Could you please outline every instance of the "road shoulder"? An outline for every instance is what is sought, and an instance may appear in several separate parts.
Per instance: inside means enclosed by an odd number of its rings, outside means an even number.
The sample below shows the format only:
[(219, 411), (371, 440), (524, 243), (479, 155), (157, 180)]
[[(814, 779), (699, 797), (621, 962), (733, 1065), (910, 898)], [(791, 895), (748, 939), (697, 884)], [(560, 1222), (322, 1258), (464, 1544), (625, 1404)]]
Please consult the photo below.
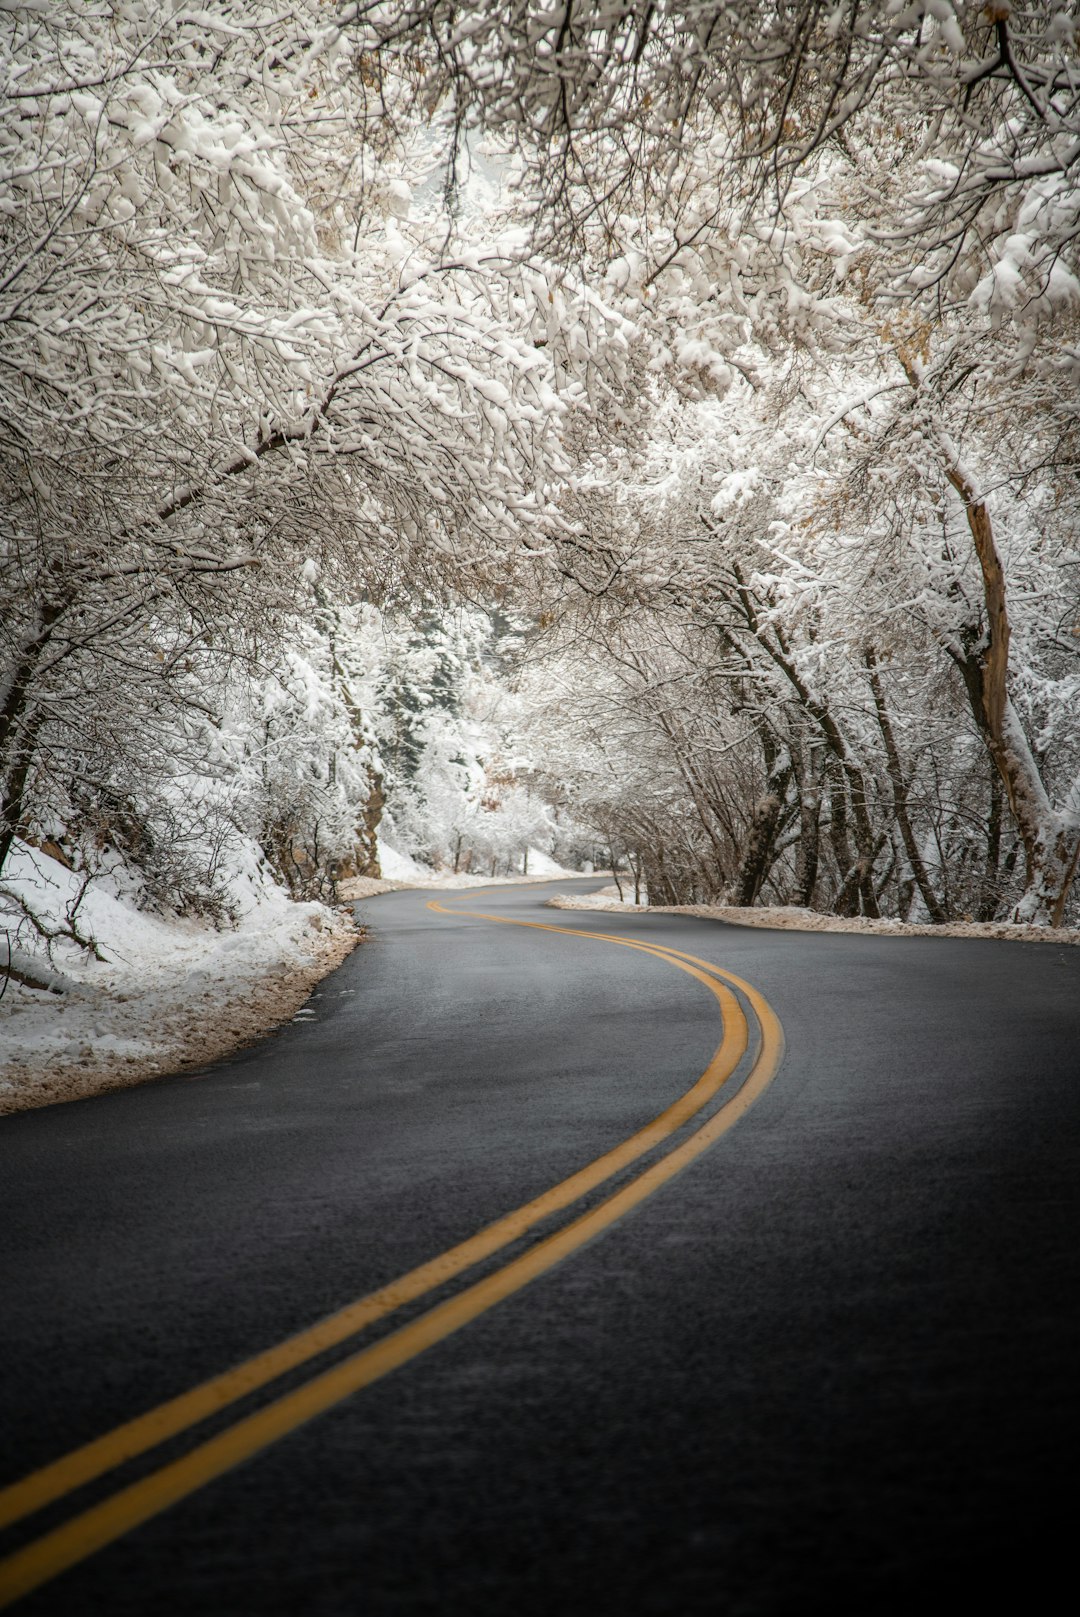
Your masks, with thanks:
[(943, 937), (1041, 943), (1080, 946), (1080, 929), (1052, 928), (1004, 922), (957, 922), (940, 925), (902, 922), (898, 920), (828, 915), (792, 906), (748, 907), (702, 904), (675, 906), (640, 906), (620, 900), (614, 887), (589, 895), (556, 895), (547, 901), (547, 907), (565, 910), (606, 911), (625, 915), (653, 913), (690, 916), (716, 920), (730, 924), (768, 929), (901, 936)]
[(0, 1060), (0, 1115), (91, 1097), (224, 1059), (293, 1019), (319, 982), (342, 963), (364, 936), (348, 909), (338, 911), (306, 903), (274, 916), (260, 933), (217, 933), (208, 928), (187, 930), (170, 969), (139, 970), (137, 963), (112, 958), (57, 995), (10, 982), (0, 1011), (4, 1052)]

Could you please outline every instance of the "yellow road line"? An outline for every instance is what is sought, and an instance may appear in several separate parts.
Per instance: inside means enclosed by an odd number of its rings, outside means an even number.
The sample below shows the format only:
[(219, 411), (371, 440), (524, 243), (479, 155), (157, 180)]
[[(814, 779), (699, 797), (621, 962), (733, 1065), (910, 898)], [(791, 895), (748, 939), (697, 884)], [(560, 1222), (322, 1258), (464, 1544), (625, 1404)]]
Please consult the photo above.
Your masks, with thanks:
[[(737, 1068), (747, 1047), (747, 1021), (735, 997), (695, 969), (696, 963), (680, 966), (706, 984), (719, 999), (725, 1036), (698, 1082), (646, 1126), (557, 1185), (441, 1255), (277, 1345), (162, 1404), (0, 1490), (0, 1527), (8, 1526), (218, 1412), (441, 1285), (494, 1254), (646, 1154), (689, 1121), (714, 1096)], [(648, 944), (606, 938), (649, 953), (662, 953)], [(596, 935), (567, 928), (547, 927), (581, 937)]]
[[(544, 923), (524, 921), (494, 914), (445, 908), (435, 900), (425, 907), (449, 915), (459, 915), (528, 928), (558, 932), (620, 944), (668, 958), (671, 963), (688, 962), (715, 978), (731, 983), (740, 990), (751, 1005), (763, 1028), (766, 1020), (771, 1019), (779, 1030), (779, 1022), (764, 996), (743, 979), (709, 961), (685, 951), (675, 949), (670, 946), (630, 939), (617, 935)], [(649, 913), (647, 909), (639, 909), (628, 912), (642, 917)]]
[(216, 1478), (300, 1426), (458, 1330), (565, 1259), (651, 1195), (704, 1152), (742, 1117), (775, 1075), (784, 1049), (780, 1023), (762, 996), (727, 973), (723, 974), (753, 996), (762, 1042), (752, 1070), (738, 1092), (696, 1132), (619, 1191), (525, 1253), (402, 1328), (242, 1420), (174, 1462), (98, 1504), (0, 1563), (0, 1606), (7, 1605)]

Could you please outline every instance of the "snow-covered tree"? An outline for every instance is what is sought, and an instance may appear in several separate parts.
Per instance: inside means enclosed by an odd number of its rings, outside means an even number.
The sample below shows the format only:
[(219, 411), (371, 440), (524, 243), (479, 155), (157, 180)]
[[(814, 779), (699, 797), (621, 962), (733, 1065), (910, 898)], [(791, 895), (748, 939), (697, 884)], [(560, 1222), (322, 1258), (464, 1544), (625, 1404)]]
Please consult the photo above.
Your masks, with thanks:
[(373, 712), (385, 787), (385, 835), (399, 851), (437, 868), (489, 874), (522, 869), (531, 847), (549, 853), (556, 827), (550, 805), (536, 781), (542, 738), (536, 734), (535, 719), (514, 687), (513, 668), (517, 635), (500, 628), (493, 615), (461, 609), (451, 612), (428, 611), (417, 623), (385, 620)]
[[(203, 11), (36, 1), (5, 10), (0, 213), (0, 546), (0, 866), (14, 834), (97, 838), (108, 819), (161, 825), (175, 764), (218, 784), (188, 800), (262, 828), (280, 866), (372, 868), (383, 800), (403, 845), (443, 864), (513, 862), (559, 804), (666, 893), (909, 913), (1063, 919), (1080, 850), (1076, 573), (1079, 151), (1076, 18), (1059, 3), (838, 6), (824, 0), (508, 0), (269, 4), (219, 0)], [(485, 654), (452, 646), (451, 604), (511, 604), (535, 624), (536, 678), (519, 688)], [(551, 708), (544, 670), (566, 696)]]
[[(481, 585), (545, 542), (553, 519), (550, 479), (566, 468), (558, 430), (601, 366), (620, 366), (624, 325), (584, 292), (555, 286), (514, 237), (448, 235), (446, 219), (412, 200), (444, 161), (427, 127), (399, 116), (402, 82), (371, 58), (350, 25), (356, 11), (302, 0), (286, 9), (221, 0), (205, 10), (30, 1), (2, 12), (0, 357), (0, 870), (14, 835), (78, 809), (69, 787), (95, 750), (137, 799), (150, 731), (197, 725), (199, 667), (245, 669), (258, 686), (305, 607), (301, 565), (311, 558), (337, 600)], [(557, 299), (592, 338), (574, 348), (551, 323)]]

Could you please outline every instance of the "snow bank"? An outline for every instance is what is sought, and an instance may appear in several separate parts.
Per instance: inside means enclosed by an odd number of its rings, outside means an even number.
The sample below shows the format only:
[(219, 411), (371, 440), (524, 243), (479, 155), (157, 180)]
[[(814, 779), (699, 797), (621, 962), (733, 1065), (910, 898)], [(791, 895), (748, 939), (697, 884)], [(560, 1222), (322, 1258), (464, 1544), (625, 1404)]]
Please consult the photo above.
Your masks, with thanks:
[(528, 874), (490, 876), (464, 872), (437, 871), (400, 852), (380, 837), (378, 843), (382, 878), (357, 877), (339, 883), (339, 893), (342, 898), (354, 901), (403, 888), (464, 889), (544, 881), (562, 877), (579, 877), (581, 872), (566, 869), (541, 850), (531, 847), (528, 851)]
[(423, 873), (404, 881), (362, 877), (351, 878), (338, 883), (338, 892), (343, 899), (355, 902), (386, 892), (405, 890), (476, 890), (514, 885), (541, 885), (554, 879), (580, 876), (579, 872), (560, 870), (550, 873), (491, 877), (462, 873), (437, 872), (419, 867)]
[(418, 880), (413, 885), (426, 888), (460, 890), (517, 885), (542, 884), (554, 879), (579, 877), (581, 873), (562, 869), (555, 865), (551, 870), (540, 873), (516, 874), (491, 876), (465, 873), (429, 872), (422, 881)]
[[(93, 936), (102, 957), (99, 961), (66, 940), (53, 946), (53, 969), (68, 985), (66, 993), (44, 992), (10, 981), (0, 1005), (0, 1113), (129, 1085), (160, 1073), (218, 1058), (291, 1017), (317, 981), (352, 949), (359, 935), (349, 918), (317, 903), (294, 903), (251, 862), (236, 870), (229, 895), (240, 917), (235, 931), (219, 931), (202, 923), (141, 913), (104, 884), (89, 886), (74, 916), (80, 934)], [(17, 844), (4, 871), (2, 886), (56, 924), (78, 898), (79, 878), (42, 852)], [(11, 927), (15, 909), (8, 900), (2, 925)], [(18, 944), (29, 948), (24, 925)], [(7, 956), (0, 937), (0, 961)]]
[[(352, 950), (360, 935), (349, 916), (319, 903), (295, 903), (263, 873), (253, 855), (239, 858), (227, 895), (239, 918), (235, 931), (219, 931), (201, 922), (141, 913), (107, 877), (90, 885), (80, 899), (80, 878), (42, 851), (17, 843), (10, 856), (0, 884), (12, 897), (0, 901), (0, 962), (8, 959), (2, 929), (8, 928), (19, 973), (47, 980), (50, 991), (10, 980), (0, 1004), (0, 1114), (89, 1095), (216, 1060), (265, 1034), (297, 1012), (317, 982)], [(435, 872), (383, 845), (384, 868), (405, 879), (358, 878), (340, 885), (341, 899), (355, 901), (404, 887), (461, 890), (549, 881), (568, 874), (543, 853), (531, 850), (529, 876), (495, 877)], [(15, 933), (19, 898), (54, 929), (72, 912), (79, 934), (97, 944), (100, 960), (65, 939), (53, 943), (51, 965), (26, 922)]]
[(629, 907), (644, 910), (649, 908), (647, 898), (643, 895), (639, 904), (635, 904), (632, 881), (629, 885), (624, 883), (621, 896), (617, 887), (612, 885), (593, 893), (580, 895), (557, 895), (547, 902), (552, 907), (562, 907), (578, 909), (618, 910)]
[[(652, 913), (689, 915), (725, 921), (732, 924), (777, 929), (828, 932), (865, 933), (882, 935), (969, 938), (1080, 945), (1080, 929), (1053, 929), (1029, 924), (958, 922), (942, 925), (902, 922), (898, 920), (827, 915), (796, 906), (782, 906), (755, 908), (722, 905), (642, 906), (641, 912), (651, 907)], [(548, 900), (548, 906), (560, 909), (623, 911), (633, 907), (632, 893), (619, 900), (617, 889), (613, 886), (589, 895), (557, 895)]]
[(382, 839), (378, 838), (379, 863), (385, 880), (406, 883), (432, 874), (427, 868), (420, 865), (408, 855), (400, 852)]
[(528, 872), (530, 876), (538, 876), (545, 875), (553, 877), (563, 875), (578, 875), (582, 873), (569, 871), (562, 867), (552, 858), (541, 850), (530, 845), (527, 858)]

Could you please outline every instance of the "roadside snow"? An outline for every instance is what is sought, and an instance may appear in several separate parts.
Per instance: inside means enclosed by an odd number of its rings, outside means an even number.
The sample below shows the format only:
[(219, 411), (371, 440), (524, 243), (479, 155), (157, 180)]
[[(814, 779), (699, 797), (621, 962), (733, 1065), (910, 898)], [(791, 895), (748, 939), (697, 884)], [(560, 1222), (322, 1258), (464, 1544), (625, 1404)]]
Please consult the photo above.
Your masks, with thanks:
[(417, 885), (415, 881), (381, 879), (368, 877), (356, 877), (339, 881), (338, 886), (339, 895), (343, 900), (354, 902), (383, 893), (409, 889)]
[[(462, 872), (437, 872), (395, 852), (380, 842), (380, 862), (385, 878), (358, 877), (345, 880), (337, 885), (342, 900), (357, 901), (385, 892), (408, 889), (463, 890), (514, 885), (541, 884), (555, 879), (580, 877), (581, 872), (567, 870), (538, 850), (529, 849), (529, 874), (502, 875), (493, 877)], [(398, 874), (406, 866), (409, 874)]]
[[(710, 918), (740, 925), (777, 929), (830, 932), (869, 933), (882, 935), (969, 938), (1080, 945), (1080, 929), (1054, 929), (1026, 924), (959, 922), (939, 926), (886, 919), (875, 920), (864, 917), (839, 917), (793, 906), (751, 908), (719, 905), (651, 906), (638, 906), (641, 913), (679, 914)], [(568, 910), (603, 910), (619, 912), (635, 908), (629, 895), (620, 902), (617, 889), (613, 886), (588, 895), (557, 895), (547, 901), (549, 907)]]
[(579, 909), (620, 910), (626, 908), (645, 910), (650, 906), (644, 898), (640, 904), (635, 905), (632, 886), (624, 888), (620, 898), (618, 887), (613, 885), (592, 893), (578, 896), (572, 895), (557, 895), (548, 901), (550, 907)]
[(528, 850), (528, 873), (530, 877), (548, 876), (553, 877), (563, 875), (580, 875), (582, 872), (573, 872), (567, 871), (552, 858), (541, 850), (531, 846)]
[(570, 878), (579, 877), (581, 873), (567, 870), (559, 870), (557, 866), (555, 871), (538, 874), (490, 876), (462, 873), (431, 873), (422, 880), (417, 880), (409, 884), (417, 887), (441, 889), (477, 889), (515, 885), (528, 885), (541, 884), (560, 878)]
[[(67, 940), (55, 943), (49, 965), (25, 924), (12, 940), (14, 964), (51, 980), (54, 993), (9, 980), (0, 1005), (0, 1115), (90, 1095), (220, 1059), (295, 1016), (317, 982), (345, 958), (361, 937), (350, 915), (316, 903), (296, 903), (262, 873), (254, 860), (239, 861), (228, 895), (240, 918), (235, 930), (219, 931), (204, 923), (143, 913), (105, 880), (90, 885), (77, 908), (76, 921), (80, 934), (98, 943), (100, 962)], [(541, 882), (567, 874), (543, 853), (529, 851), (537, 874), (496, 877), (434, 872), (383, 846), (380, 852), (390, 879), (357, 878), (340, 884), (340, 898), (348, 903), (407, 887), (454, 891)], [(66, 867), (39, 850), (17, 843), (4, 869), (3, 886), (55, 925), (76, 902), (80, 881)], [(0, 914), (0, 959), (7, 960), (2, 928), (14, 929), (16, 910), (8, 901)]]
[[(383, 881), (402, 886), (479, 886), (487, 884), (502, 884), (515, 881), (580, 875), (582, 872), (568, 871), (540, 849), (530, 847), (527, 854), (528, 874), (495, 877), (464, 873), (437, 872), (398, 850), (380, 836), (378, 840), (379, 861)], [(353, 878), (351, 882), (341, 884), (341, 890), (355, 886), (356, 882), (377, 880), (373, 878)], [(356, 897), (369, 894), (349, 894)], [(393, 890), (385, 887), (378, 890)]]
[[(400, 852), (391, 846), (380, 837), (378, 841), (379, 864), (385, 880), (408, 883), (429, 873), (420, 865), (408, 855)], [(360, 879), (375, 879), (373, 878), (356, 878)]]
[[(0, 1005), (0, 1114), (134, 1084), (152, 1076), (219, 1058), (293, 1016), (316, 982), (350, 953), (360, 936), (350, 918), (316, 903), (294, 903), (253, 865), (237, 871), (229, 894), (240, 916), (236, 931), (219, 931), (195, 920), (165, 919), (139, 911), (120, 896), (94, 884), (87, 890), (76, 915), (81, 933), (93, 935), (104, 958), (100, 962), (66, 941), (53, 946), (53, 968), (71, 985), (66, 993), (48, 993), (10, 981)], [(16, 845), (5, 868), (3, 885), (47, 916), (61, 918), (78, 893), (78, 879), (62, 865), (38, 850)]]

